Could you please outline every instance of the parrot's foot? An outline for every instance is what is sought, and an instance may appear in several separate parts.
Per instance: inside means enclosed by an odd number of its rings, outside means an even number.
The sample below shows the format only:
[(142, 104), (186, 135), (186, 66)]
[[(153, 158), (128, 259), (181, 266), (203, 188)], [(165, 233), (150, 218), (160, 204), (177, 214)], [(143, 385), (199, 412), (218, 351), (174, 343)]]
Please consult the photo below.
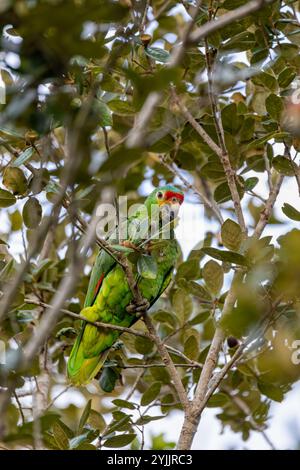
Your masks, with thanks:
[(145, 299), (142, 300), (142, 301), (138, 303), (134, 301), (133, 301), (126, 307), (126, 311), (129, 313), (135, 313), (140, 314), (138, 313), (144, 312), (148, 310), (150, 306), (150, 303)]
[(122, 242), (121, 245), (127, 248), (130, 248), (136, 251), (140, 251), (138, 247), (133, 243), (130, 241), (126, 240)]
[(111, 348), (111, 350), (116, 350), (114, 351), (118, 350), (122, 349), (122, 348), (124, 345), (123, 341), (119, 340), (117, 340), (113, 345)]

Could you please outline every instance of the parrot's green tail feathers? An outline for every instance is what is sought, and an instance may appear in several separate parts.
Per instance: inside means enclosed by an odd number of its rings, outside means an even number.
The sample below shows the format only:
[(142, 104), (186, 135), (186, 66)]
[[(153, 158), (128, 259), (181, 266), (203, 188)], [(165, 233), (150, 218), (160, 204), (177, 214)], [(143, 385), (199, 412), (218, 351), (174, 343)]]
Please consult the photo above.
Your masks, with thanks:
[(83, 354), (83, 349), (81, 341), (81, 335), (79, 335), (72, 349), (71, 354), (69, 358), (67, 367), (68, 371), (68, 376), (71, 382), (75, 385), (83, 385), (91, 381), (96, 375), (99, 371), (103, 365), (105, 361), (109, 351), (107, 350), (100, 354), (94, 357), (89, 358), (85, 358)]

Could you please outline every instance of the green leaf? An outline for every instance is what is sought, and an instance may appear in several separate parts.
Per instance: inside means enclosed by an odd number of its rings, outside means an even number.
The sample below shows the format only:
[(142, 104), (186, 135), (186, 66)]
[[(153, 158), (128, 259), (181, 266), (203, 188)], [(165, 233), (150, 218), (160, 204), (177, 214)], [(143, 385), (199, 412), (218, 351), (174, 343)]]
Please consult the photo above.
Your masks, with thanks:
[(135, 340), (135, 348), (137, 352), (143, 355), (145, 355), (151, 353), (153, 349), (153, 344), (151, 340), (146, 338), (139, 337), (137, 336)]
[(207, 404), (208, 409), (209, 408), (218, 407), (222, 407), (228, 403), (229, 399), (228, 395), (222, 392), (218, 392), (213, 395), (212, 396), (209, 400)]
[(9, 214), (10, 221), (11, 225), (11, 230), (13, 231), (17, 231), (21, 229), (23, 224), (23, 219), (19, 211), (17, 210), (12, 213)]
[(174, 314), (167, 311), (161, 310), (159, 310), (153, 314), (153, 319), (154, 317), (155, 321), (162, 323), (166, 323), (172, 328), (174, 328), (177, 324), (177, 320), (175, 315)]
[(223, 125), (224, 129), (231, 133), (236, 133), (241, 125), (243, 120), (242, 116), (237, 114), (237, 107), (236, 103), (231, 103), (223, 108), (221, 113)]
[(113, 413), (114, 420), (109, 426), (109, 427), (104, 430), (104, 436), (109, 436), (114, 432), (119, 431), (123, 428), (130, 425), (131, 421), (131, 416), (133, 415), (129, 415), (119, 410), (115, 411), (113, 411), (112, 415)]
[(126, 101), (117, 100), (113, 100), (107, 103), (112, 112), (114, 113), (121, 116), (129, 116), (134, 115), (136, 111), (134, 107), (128, 102)]
[(3, 177), (3, 182), (4, 186), (14, 194), (19, 195), (23, 195), (27, 190), (27, 181), (25, 176), (21, 169), (12, 167), (7, 167), (4, 172)]
[(240, 227), (237, 223), (230, 219), (228, 219), (222, 224), (221, 231), (221, 236), (223, 245), (230, 250), (234, 251), (238, 251), (240, 247), (242, 240), (243, 236), (242, 231)]
[(287, 158), (283, 156), (277, 156), (272, 160), (272, 164), (276, 171), (286, 176), (294, 176), (296, 171), (297, 171), (297, 165), (293, 162)]
[(161, 383), (159, 382), (154, 382), (154, 383), (150, 385), (150, 386), (143, 394), (141, 398), (141, 404), (142, 406), (146, 406), (153, 402), (156, 399), (160, 392), (161, 388)]
[(119, 376), (115, 370), (113, 368), (109, 367), (104, 367), (104, 368), (99, 380), (99, 384), (103, 391), (110, 393), (114, 390), (115, 386), (115, 384)]
[(120, 399), (116, 399), (111, 402), (116, 406), (121, 408), (125, 408), (133, 410), (136, 408), (132, 403), (126, 400)]
[(88, 442), (84, 441), (80, 443), (79, 444), (76, 448), (76, 450), (89, 450), (87, 451), (96, 450), (94, 451), (98, 450), (96, 446)]
[(234, 36), (221, 46), (223, 50), (235, 50), (239, 52), (245, 51), (252, 48), (254, 46), (255, 42), (255, 38), (254, 34), (247, 31), (245, 31), (241, 33)]
[(4, 135), (4, 137), (8, 137), (10, 142), (14, 142), (22, 140), (24, 140), (24, 137), (20, 134), (16, 132), (11, 129), (0, 127), (0, 134)]
[(283, 132), (273, 131), (258, 139), (254, 140), (247, 145), (247, 150), (254, 148), (262, 147), (265, 143), (272, 139), (276, 139), (278, 141), (282, 141), (283, 139), (288, 137), (290, 135), (286, 132)]
[(8, 191), (1, 189), (0, 190), (0, 207), (4, 208), (7, 207), (8, 207), (16, 203), (16, 200), (15, 196)]
[(120, 435), (114, 436), (108, 439), (103, 443), (104, 447), (113, 448), (119, 448), (124, 447), (128, 445), (135, 439), (136, 435), (137, 434), (124, 434)]
[(87, 403), (84, 409), (80, 419), (78, 427), (77, 434), (81, 434), (82, 430), (88, 419), (91, 409), (91, 398)]
[(230, 251), (225, 251), (214, 248), (208, 247), (206, 248), (202, 248), (203, 253), (216, 259), (226, 262), (243, 266), (248, 266), (248, 263), (245, 257), (238, 253), (237, 253)]
[(40, 223), (42, 216), (42, 208), (39, 202), (35, 197), (30, 197), (26, 202), (23, 208), (22, 214), (25, 225), (30, 229), (35, 229)]
[(260, 180), (256, 177), (251, 177), (246, 180), (245, 181), (245, 187), (244, 185), (245, 191), (252, 191), (259, 181)]
[(282, 390), (277, 386), (273, 385), (274, 384), (264, 382), (259, 380), (258, 383), (258, 387), (262, 394), (266, 395), (269, 398), (275, 401), (280, 402), (284, 399), (284, 394)]
[[(219, 204), (224, 203), (232, 199), (232, 197), (230, 189), (227, 182), (225, 181), (216, 187), (214, 193), (214, 197), (215, 201)], [(237, 189), (240, 197), (240, 199), (242, 199), (244, 195), (244, 183), (243, 178), (239, 177), (238, 179), (239, 181), (237, 185)]]
[(192, 359), (196, 360), (199, 354), (199, 342), (195, 336), (193, 335), (192, 335), (188, 337), (184, 344), (184, 354), (191, 359)]
[(69, 437), (66, 432), (65, 430), (58, 421), (53, 424), (52, 428), (54, 437), (57, 444), (60, 449), (64, 450), (69, 448)]
[(247, 0), (225, 0), (222, 4), (222, 8), (226, 9), (227, 10), (232, 10), (237, 8), (247, 3)]
[(154, 47), (146, 47), (144, 50), (145, 54), (149, 57), (159, 62), (166, 63), (168, 62), (170, 58), (170, 53), (165, 50), (160, 48)]
[(240, 130), (240, 137), (242, 142), (244, 141), (248, 141), (251, 139), (252, 139), (254, 133), (255, 121), (253, 118), (254, 117), (246, 117), (244, 121), (242, 126)]
[(30, 147), (28, 148), (22, 152), (20, 154), (13, 163), (12, 166), (15, 167), (19, 167), (27, 162), (32, 156), (35, 152), (35, 149), (32, 147)]
[(194, 317), (189, 321), (189, 323), (191, 326), (201, 324), (199, 323), (204, 323), (210, 316), (210, 311), (208, 310), (206, 311), (201, 312)]
[(150, 422), (159, 420), (164, 418), (165, 417), (164, 415), (158, 416), (157, 416), (144, 415), (139, 418), (138, 419), (136, 422), (137, 425), (145, 425), (149, 423)]
[(292, 67), (286, 67), (285, 69), (281, 71), (278, 77), (278, 83), (281, 88), (285, 88), (289, 86), (292, 81), (293, 81), (297, 74), (294, 68)]
[(253, 83), (264, 87), (272, 91), (276, 91), (277, 83), (276, 78), (272, 75), (268, 73), (264, 72), (263, 72), (258, 75), (252, 78)]
[(54, 435), (53, 437), (49, 432), (45, 432), (43, 436), (43, 440), (46, 447), (47, 448), (53, 450), (57, 450), (61, 448), (57, 445), (56, 439), (55, 441)]
[(112, 126), (113, 124), (113, 122), (110, 109), (109, 108), (106, 103), (102, 102), (104, 101), (100, 101), (98, 102), (99, 118), (99, 124), (101, 127)]
[(87, 434), (89, 433), (86, 433), (79, 435), (69, 440), (69, 448), (72, 449), (78, 449), (79, 446), (87, 442)]
[(282, 212), (289, 218), (296, 221), (300, 221), (300, 212), (288, 203), (284, 203), (283, 207), (282, 208)]
[(210, 179), (215, 181), (225, 179), (225, 175), (223, 165), (219, 162), (215, 161), (217, 162), (209, 162), (204, 165), (201, 169), (201, 175), (202, 175)]
[(280, 56), (289, 60), (298, 55), (299, 51), (298, 47), (296, 44), (288, 43), (281, 43), (274, 48), (274, 51)]
[(179, 279), (177, 283), (179, 287), (185, 288), (186, 292), (187, 292), (201, 300), (205, 302), (206, 303), (212, 301), (211, 296), (207, 290), (201, 285), (194, 281), (187, 281), (184, 279)]
[(88, 423), (92, 428), (100, 431), (101, 432), (106, 427), (106, 423), (102, 415), (98, 412), (92, 409), (91, 408), (90, 413), (88, 419)]
[(200, 272), (199, 261), (196, 259), (190, 259), (180, 264), (178, 268), (177, 267), (176, 279), (184, 278), (186, 280), (194, 279), (198, 279), (200, 276)]
[(158, 269), (156, 261), (153, 256), (145, 255), (141, 255), (138, 260), (137, 263), (137, 268), (138, 272), (141, 276), (142, 277), (146, 279), (152, 279), (150, 280), (156, 279), (157, 275), (157, 269)]
[(283, 106), (282, 99), (278, 96), (274, 94), (271, 94), (267, 97), (266, 102), (266, 107), (267, 111), (272, 118), (278, 122), (280, 121), (281, 114), (283, 109)]
[(212, 260), (210, 260), (204, 266), (202, 271), (203, 277), (208, 288), (211, 293), (217, 296), (222, 288), (224, 279), (224, 273), (222, 267), (216, 262)]
[(193, 307), (191, 299), (187, 292), (186, 292), (182, 289), (176, 289), (172, 297), (172, 305), (174, 308), (176, 315), (177, 318), (181, 324), (185, 322), (189, 317), (192, 312)]

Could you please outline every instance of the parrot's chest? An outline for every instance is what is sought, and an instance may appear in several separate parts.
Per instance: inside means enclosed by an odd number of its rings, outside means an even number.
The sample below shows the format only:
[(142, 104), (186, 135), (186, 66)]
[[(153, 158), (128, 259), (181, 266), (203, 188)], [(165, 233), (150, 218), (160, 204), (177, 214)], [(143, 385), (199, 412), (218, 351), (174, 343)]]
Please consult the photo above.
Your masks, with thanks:
[[(104, 279), (94, 304), (99, 315), (101, 311), (101, 318), (107, 322), (112, 320), (113, 316), (116, 315), (120, 318), (126, 315), (126, 307), (131, 302), (133, 297), (124, 272), (122, 268), (118, 265), (111, 270)], [(156, 266), (156, 272), (154, 278), (144, 277), (137, 274), (137, 280), (141, 295), (151, 303), (155, 299), (159, 296), (166, 277), (170, 272), (175, 264), (177, 256), (177, 245), (169, 241), (168, 249), (158, 245), (151, 249), (151, 256)], [(138, 271), (136, 266), (132, 266), (134, 271)]]

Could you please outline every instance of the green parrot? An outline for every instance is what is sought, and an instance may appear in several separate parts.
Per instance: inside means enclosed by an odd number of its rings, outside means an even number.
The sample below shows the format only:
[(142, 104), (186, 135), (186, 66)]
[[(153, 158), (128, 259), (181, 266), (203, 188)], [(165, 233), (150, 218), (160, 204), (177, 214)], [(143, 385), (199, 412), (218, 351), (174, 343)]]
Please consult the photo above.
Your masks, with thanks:
[[(141, 230), (139, 235), (134, 232), (122, 245), (129, 247), (142, 247), (156, 267), (153, 275), (144, 277), (138, 274), (137, 263), (131, 265), (141, 294), (149, 306), (153, 305), (165, 290), (171, 280), (174, 267), (179, 253), (178, 244), (174, 235), (174, 222), (184, 198), (183, 192), (172, 185), (167, 185), (156, 189), (145, 200), (144, 207), (148, 217), (138, 209), (127, 221), (128, 225), (141, 227), (146, 219), (147, 229), (152, 222), (151, 216), (158, 210), (160, 215), (158, 231), (161, 235), (164, 226), (169, 226), (170, 238), (166, 239), (159, 238), (141, 239)], [(127, 281), (124, 271), (114, 258), (104, 250), (100, 250), (92, 270), (84, 306), (80, 315), (91, 321), (97, 321), (125, 327), (131, 327), (138, 319), (136, 313), (132, 313), (133, 296)], [(109, 329), (100, 329), (83, 321), (80, 331), (71, 351), (67, 366), (69, 379), (75, 385), (83, 385), (92, 380), (100, 370), (105, 361), (109, 351), (120, 335), (120, 331)], [(168, 223), (164, 224), (164, 214), (168, 214)], [(112, 239), (116, 240), (116, 233)]]

